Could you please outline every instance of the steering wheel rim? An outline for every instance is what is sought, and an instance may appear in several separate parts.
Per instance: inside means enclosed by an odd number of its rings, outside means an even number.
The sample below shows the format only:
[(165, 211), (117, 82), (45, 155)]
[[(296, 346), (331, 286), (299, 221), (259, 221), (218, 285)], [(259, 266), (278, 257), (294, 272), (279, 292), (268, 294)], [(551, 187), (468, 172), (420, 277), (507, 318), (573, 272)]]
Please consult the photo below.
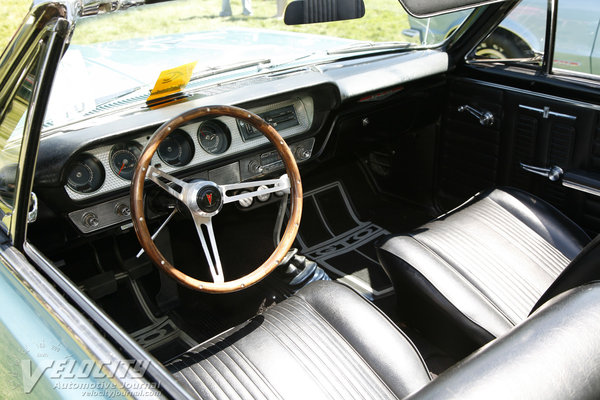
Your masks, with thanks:
[[(231, 106), (210, 106), (197, 108), (181, 114), (162, 125), (152, 136), (144, 148), (135, 168), (131, 189), (131, 200), (132, 220), (135, 232), (142, 247), (146, 253), (156, 265), (182, 285), (195, 290), (210, 293), (226, 293), (238, 291), (259, 282), (276, 268), (284, 258), (293, 244), (298, 230), (302, 212), (302, 205), (303, 195), (300, 174), (294, 156), (283, 139), (274, 128), (257, 115), (242, 108)], [(149, 178), (158, 183), (154, 178), (158, 176), (171, 178), (174, 183), (183, 182), (157, 169), (150, 165), (151, 160), (161, 142), (172, 132), (181, 126), (191, 121), (206, 117), (215, 117), (218, 116), (227, 116), (236, 118), (250, 124), (259, 130), (274, 145), (282, 160), (289, 180), (290, 200), (290, 216), (280, 243), (265, 262), (249, 274), (231, 281), (217, 282), (201, 281), (182, 272), (170, 263), (160, 252), (154, 243), (147, 226), (144, 211), (144, 199), (143, 192), (145, 179)], [(220, 188), (233, 185), (214, 185)], [(164, 185), (158, 185), (173, 194)], [(194, 222), (198, 229), (198, 221), (194, 217)], [(217, 246), (213, 236), (212, 246)], [(199, 236), (205, 247), (204, 239)], [(195, 211), (190, 210), (193, 216)], [(209, 235), (212, 230), (210, 225)], [(211, 259), (209, 263), (212, 269)]]

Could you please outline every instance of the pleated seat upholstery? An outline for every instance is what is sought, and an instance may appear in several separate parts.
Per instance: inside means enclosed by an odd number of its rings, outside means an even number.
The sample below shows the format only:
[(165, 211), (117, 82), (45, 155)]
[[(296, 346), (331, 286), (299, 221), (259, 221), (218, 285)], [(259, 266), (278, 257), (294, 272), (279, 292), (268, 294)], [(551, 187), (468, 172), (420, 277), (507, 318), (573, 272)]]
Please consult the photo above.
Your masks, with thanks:
[(315, 282), (297, 294), (233, 330), (228, 331), (189, 351), (168, 364), (175, 376), (190, 392), (203, 399), (322, 399), (393, 399), (405, 396), (417, 390), (430, 381), (428, 369), (410, 340), (383, 314), (371, 304), (345, 286), (330, 282)]
[(551, 299), (522, 323), (494, 342), (471, 355), (432, 380), (418, 351), (401, 331), (375, 307), (350, 289), (332, 281), (311, 283), (297, 294), (247, 322), (216, 337), (176, 358), (167, 366), (194, 399), (349, 399), (485, 399), (489, 398), (516, 399), (542, 398), (547, 400), (578, 399), (596, 399), (600, 394), (600, 345), (598, 309), (600, 302), (600, 283), (580, 286)]
[(411, 301), (403, 300), (417, 306), (421, 302), (433, 304), (435, 309), (452, 320), (481, 345), (503, 334), (525, 319), (545, 293), (588, 243), (590, 239), (584, 231), (553, 207), (542, 200), (523, 191), (505, 188), (479, 194), (457, 209), (409, 233), (391, 236), (380, 244), (378, 251), (380, 261), (392, 279), (399, 293), (409, 293), (415, 297)]

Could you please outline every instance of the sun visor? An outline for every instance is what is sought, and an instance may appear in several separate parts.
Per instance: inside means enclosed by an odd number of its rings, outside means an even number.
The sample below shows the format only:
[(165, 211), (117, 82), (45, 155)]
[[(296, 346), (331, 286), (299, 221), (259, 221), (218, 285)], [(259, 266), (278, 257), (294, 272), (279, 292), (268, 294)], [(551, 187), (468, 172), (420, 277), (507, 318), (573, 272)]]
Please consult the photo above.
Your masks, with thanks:
[(514, 0), (398, 0), (410, 15), (420, 18), (430, 17), (451, 12), (467, 9), (489, 4), (510, 1), (516, 1)]

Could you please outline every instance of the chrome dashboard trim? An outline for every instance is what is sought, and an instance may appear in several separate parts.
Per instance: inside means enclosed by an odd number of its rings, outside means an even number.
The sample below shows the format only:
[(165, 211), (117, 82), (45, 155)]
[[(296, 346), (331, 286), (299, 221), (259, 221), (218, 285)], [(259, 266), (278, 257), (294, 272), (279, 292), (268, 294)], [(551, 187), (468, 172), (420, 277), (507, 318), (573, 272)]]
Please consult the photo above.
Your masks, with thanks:
[[(129, 212), (130, 196), (127, 195), (101, 203), (73, 211), (68, 214), (69, 219), (81, 233), (88, 234), (107, 228), (120, 226), (123, 231), (132, 227)], [(259, 173), (252, 171), (250, 167), (254, 161), (260, 163), (261, 156), (271, 151), (260, 154), (255, 154), (237, 161), (212, 170), (205, 171), (189, 176), (190, 179), (198, 179), (209, 180), (218, 184), (233, 184), (257, 178), (266, 174), (280, 170), (284, 168), (280, 160), (264, 166), (264, 170)], [(313, 157), (314, 138), (308, 138), (291, 144), (290, 148), (296, 159), (297, 163), (301, 163)]]
[[(179, 167), (170, 166), (162, 162), (156, 153), (151, 160), (153, 165), (161, 165), (161, 169), (168, 173), (171, 173), (202, 165), (207, 163), (244, 152), (259, 147), (268, 143), (268, 138), (261, 136), (244, 141), (234, 118), (226, 117), (213, 118), (223, 123), (229, 130), (231, 134), (231, 142), (228, 150), (221, 154), (209, 154), (201, 147), (197, 139), (197, 131), (202, 121), (197, 122), (181, 127), (191, 138), (194, 145), (194, 155), (189, 164)], [(78, 192), (65, 185), (64, 188), (69, 197), (73, 200), (78, 201), (92, 198), (96, 196), (129, 187), (131, 182), (116, 175), (110, 167), (110, 152), (115, 143), (99, 146), (84, 152), (97, 158), (103, 166), (105, 171), (105, 179), (101, 187), (94, 192), (84, 193)], [(258, 114), (292, 105), (294, 106), (299, 125), (284, 129), (279, 132), (283, 138), (289, 138), (307, 132), (311, 127), (314, 116), (314, 100), (309, 96), (303, 96), (272, 104), (251, 109), (251, 111)], [(148, 141), (151, 133), (141, 135), (133, 140), (144, 147)]]

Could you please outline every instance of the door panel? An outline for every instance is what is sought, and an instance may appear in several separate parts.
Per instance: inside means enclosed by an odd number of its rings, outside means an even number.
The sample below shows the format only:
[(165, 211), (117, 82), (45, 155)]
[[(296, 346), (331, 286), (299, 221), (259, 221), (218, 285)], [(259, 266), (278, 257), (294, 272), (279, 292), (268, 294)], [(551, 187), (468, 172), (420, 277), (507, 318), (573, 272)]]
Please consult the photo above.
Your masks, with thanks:
[[(502, 112), (503, 94), (501, 90), (455, 81), (450, 86), (447, 106), (444, 116), (443, 129), (441, 135), (439, 153), (440, 167), (438, 171), (438, 185), (437, 198), (438, 206), (443, 209), (452, 208), (482, 189), (495, 185), (498, 177), (502, 120), (501, 116)], [(478, 111), (491, 112), (494, 116), (495, 122), (488, 126), (481, 125), (478, 118), (467, 110), (459, 111), (463, 106), (469, 106)]]
[[(522, 169), (520, 163), (541, 167), (559, 166), (566, 172), (577, 170), (585, 176), (596, 173), (600, 174), (600, 130), (597, 106), (539, 94), (520, 89), (468, 79), (457, 78), (449, 83), (450, 93), (446, 111), (442, 121), (440, 137), (437, 195), (438, 204), (443, 210), (457, 205), (479, 191), (493, 187), (506, 185), (520, 188), (536, 195), (551, 203), (573, 219), (592, 234), (600, 233), (600, 198), (567, 187)], [(491, 126), (483, 126), (472, 116), (457, 112), (457, 106), (465, 101), (493, 112), (496, 122)]]

